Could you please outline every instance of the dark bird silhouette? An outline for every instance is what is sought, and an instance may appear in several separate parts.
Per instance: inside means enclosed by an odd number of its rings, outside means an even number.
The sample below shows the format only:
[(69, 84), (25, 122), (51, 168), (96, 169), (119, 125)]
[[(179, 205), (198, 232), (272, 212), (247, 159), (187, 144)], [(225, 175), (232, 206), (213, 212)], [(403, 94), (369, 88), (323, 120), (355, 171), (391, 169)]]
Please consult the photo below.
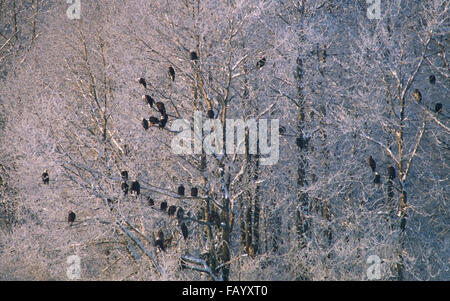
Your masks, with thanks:
[(149, 126), (149, 121), (148, 123), (147, 119), (143, 118), (142, 123), (142, 127), (143, 125), (144, 130), (148, 130)]
[(429, 79), (430, 84), (434, 85), (436, 82), (436, 77), (433, 75), (431, 75), (430, 74)]
[(168, 119), (168, 115), (166, 114), (164, 114), (160, 116), (159, 123), (159, 128), (162, 129), (166, 126)]
[(264, 57), (262, 58), (258, 61), (256, 66), (257, 66), (258, 69), (262, 69), (262, 68), (266, 63), (266, 58)]
[(137, 181), (133, 181), (131, 184), (131, 190), (130, 188), (131, 194), (134, 194), (139, 195), (140, 193), (140, 183)]
[(149, 105), (152, 109), (155, 102), (155, 100), (149, 95), (143, 95), (142, 98), (147, 104), (148, 105)]
[(183, 185), (180, 185), (177, 190), (178, 195), (183, 196), (185, 195), (185, 189)]
[(153, 207), (155, 203), (155, 202), (152, 198), (148, 197), (147, 199), (148, 203), (149, 206)]
[(301, 136), (296, 138), (296, 143), (299, 148), (303, 150), (304, 149), (306, 148), (308, 143), (309, 139), (305, 139), (302, 134)]
[(198, 56), (196, 52), (194, 51), (193, 50), (190, 54), (190, 59), (195, 61), (198, 60)]
[(198, 195), (198, 188), (194, 187), (192, 187), (191, 190), (191, 196), (193, 197), (197, 197)]
[(143, 85), (145, 89), (147, 88), (147, 84), (145, 79), (143, 78), (137, 78), (136, 80), (139, 84)]
[(369, 156), (368, 160), (369, 164), (370, 168), (371, 166), (372, 172), (375, 172), (376, 168), (376, 163), (372, 156)]
[(184, 209), (180, 207), (179, 207), (176, 213), (177, 220), (178, 219), (183, 219), (184, 217)]
[(176, 206), (175, 205), (171, 205), (170, 207), (169, 205), (168, 211), (168, 215), (171, 216), (175, 215), (176, 210)]
[(123, 181), (128, 181), (128, 171), (124, 170), (122, 171), (121, 172), (121, 176)]
[(286, 128), (283, 126), (282, 125), (279, 129), (279, 133), (280, 135), (284, 135), (286, 132)]
[(157, 108), (161, 115), (162, 113), (162, 115), (166, 114), (166, 111), (164, 103), (160, 102), (157, 102), (156, 105)]
[(375, 184), (380, 184), (381, 182), (381, 177), (379, 173), (377, 172), (375, 172), (374, 183)]
[(68, 222), (70, 225), (71, 227), (74, 222), (76, 218), (76, 214), (72, 211), (69, 211), (68, 218)]
[(415, 89), (413, 93), (413, 96), (415, 100), (419, 103), (421, 102), (422, 98), (421, 92), (417, 89)]
[(207, 113), (207, 118), (212, 119), (216, 118), (215, 117), (215, 114), (213, 110), (208, 110)]
[(155, 246), (160, 248), (163, 251), (165, 251), (164, 238), (164, 234), (162, 230), (159, 230), (156, 236), (155, 245)]
[(121, 188), (124, 193), (124, 195), (127, 195), (128, 193), (129, 185), (125, 182), (124, 181), (121, 185)]
[(186, 240), (188, 237), (188, 229), (186, 225), (184, 224), (186, 223), (182, 223), (181, 225), (181, 229), (183, 237)]
[(42, 180), (45, 185), (48, 185), (49, 183), (49, 174), (47, 170), (46, 171), (45, 170), (43, 174), (42, 172)]
[(436, 113), (440, 113), (441, 112), (443, 107), (442, 103), (436, 103), (435, 106), (435, 111)]
[(161, 202), (160, 206), (160, 210), (162, 211), (166, 211), (168, 206), (167, 202)]
[(396, 176), (396, 172), (394, 167), (393, 166), (389, 164), (388, 167), (388, 172), (389, 180), (394, 180)]
[(160, 121), (159, 120), (158, 118), (152, 116), (150, 117), (149, 118), (149, 125), (151, 126), (158, 125)]
[(168, 71), (169, 75), (169, 76), (173, 82), (175, 79), (175, 71), (173, 67), (171, 66), (170, 66)]

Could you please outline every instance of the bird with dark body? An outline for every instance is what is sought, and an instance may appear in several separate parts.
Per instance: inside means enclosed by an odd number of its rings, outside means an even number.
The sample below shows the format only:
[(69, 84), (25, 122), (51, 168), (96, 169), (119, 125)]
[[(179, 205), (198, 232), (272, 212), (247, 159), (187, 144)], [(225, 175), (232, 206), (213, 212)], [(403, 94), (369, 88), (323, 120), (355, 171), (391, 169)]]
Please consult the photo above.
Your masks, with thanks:
[(137, 181), (133, 181), (131, 184), (131, 188), (130, 190), (131, 194), (139, 195), (140, 193), (140, 183)]
[(195, 61), (198, 60), (198, 56), (196, 52), (195, 51), (191, 51), (193, 52), (190, 52), (190, 59)]
[(171, 205), (170, 207), (169, 205), (168, 211), (168, 215), (171, 216), (175, 215), (176, 210), (176, 206), (175, 205)]
[(163, 251), (165, 251), (164, 240), (164, 234), (162, 230), (159, 230), (156, 236), (155, 245), (155, 246), (160, 248)]
[(122, 171), (121, 172), (121, 176), (123, 181), (128, 181), (128, 171), (124, 170)]
[(279, 133), (280, 135), (284, 135), (286, 132), (286, 128), (284, 126), (280, 126), (282, 127), (279, 127)]
[(185, 189), (183, 185), (180, 185), (177, 190), (178, 195), (183, 196), (185, 195)]
[(143, 95), (142, 98), (146, 103), (148, 105), (149, 105), (152, 109), (155, 102), (155, 100), (149, 95)]
[(162, 129), (166, 126), (168, 119), (168, 115), (166, 114), (164, 114), (160, 116), (159, 123), (159, 128)]
[(141, 77), (142, 78), (137, 78), (136, 81), (140, 84), (144, 86), (144, 88), (147, 88), (147, 84), (145, 79)]
[(76, 214), (72, 211), (69, 211), (68, 218), (68, 222), (70, 225), (71, 227), (74, 222), (76, 218)]
[(394, 167), (393, 166), (389, 164), (388, 167), (388, 175), (390, 180), (394, 180), (396, 176), (396, 172)]
[(160, 121), (157, 117), (151, 116), (148, 121), (149, 121), (149, 125), (152, 126), (157, 125), (161, 122)]
[(375, 184), (380, 184), (381, 182), (381, 177), (379, 173), (377, 172), (375, 172), (374, 183)]
[(422, 98), (421, 92), (417, 89), (415, 89), (413, 93), (413, 96), (415, 100), (419, 103), (421, 102)]
[(371, 166), (372, 172), (375, 172), (376, 168), (376, 163), (372, 156), (369, 156), (368, 160), (369, 164), (370, 168)]
[(155, 104), (157, 108), (161, 115), (162, 113), (162, 115), (166, 114), (166, 111), (164, 103), (160, 102), (158, 102)]
[(198, 195), (198, 188), (194, 187), (192, 187), (191, 190), (191, 197), (197, 197)]
[(144, 130), (148, 130), (149, 126), (149, 123), (144, 117), (142, 121), (142, 125), (144, 129)]
[(49, 174), (47, 170), (42, 174), (42, 180), (45, 185), (48, 185), (49, 183)]
[(155, 203), (154, 199), (153, 199), (149, 197), (147, 197), (148, 205), (152, 207), (153, 207)]
[(161, 202), (160, 206), (160, 210), (162, 211), (166, 211), (168, 206), (167, 202), (163, 201), (165, 202)]
[(262, 69), (262, 68), (266, 63), (266, 58), (264, 57), (262, 58), (258, 61), (256, 66), (257, 66), (258, 69)]
[(429, 79), (430, 84), (434, 85), (436, 82), (436, 77), (433, 75), (431, 75), (430, 74)]
[(170, 65), (168, 72), (169, 76), (173, 82), (174, 80), (175, 82), (175, 71), (173, 67), (171, 66)]
[(309, 139), (305, 139), (302, 134), (301, 136), (296, 138), (296, 143), (299, 148), (303, 150), (304, 149), (306, 148), (308, 143)]
[(186, 225), (184, 224), (186, 223), (182, 223), (181, 225), (181, 229), (183, 237), (186, 240), (188, 237), (188, 229)]
[(441, 112), (443, 107), (442, 103), (436, 103), (435, 106), (435, 113), (439, 113)]
[(215, 117), (215, 115), (214, 111), (210, 109), (210, 110), (207, 111), (207, 118), (212, 119), (216, 118)]
[(121, 188), (124, 193), (124, 195), (127, 195), (128, 193), (129, 186), (126, 182), (122, 182), (121, 187)]
[(179, 207), (176, 213), (177, 220), (178, 219), (183, 219), (184, 217), (184, 209), (180, 207)]

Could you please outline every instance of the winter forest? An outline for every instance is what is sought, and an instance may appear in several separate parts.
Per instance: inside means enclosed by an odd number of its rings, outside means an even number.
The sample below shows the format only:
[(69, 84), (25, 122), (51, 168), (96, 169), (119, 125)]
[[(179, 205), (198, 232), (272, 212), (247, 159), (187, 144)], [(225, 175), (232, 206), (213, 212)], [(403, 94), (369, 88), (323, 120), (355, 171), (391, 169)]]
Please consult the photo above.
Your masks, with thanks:
[[(180, 280), (184, 281), (281, 280), (450, 280), (450, 130), (449, 113), (450, 0), (126, 0), (0, 0), (0, 280)], [(228, 126), (231, 121), (242, 121), (241, 138), (236, 133), (236, 153), (219, 144), (230, 143)], [(264, 165), (263, 143), (278, 151), (276, 161)], [(197, 151), (175, 152), (176, 145)], [(212, 140), (212, 149), (204, 146), (207, 139)], [(259, 131), (250, 128), (254, 120)], [(186, 140), (179, 139), (183, 128)]]

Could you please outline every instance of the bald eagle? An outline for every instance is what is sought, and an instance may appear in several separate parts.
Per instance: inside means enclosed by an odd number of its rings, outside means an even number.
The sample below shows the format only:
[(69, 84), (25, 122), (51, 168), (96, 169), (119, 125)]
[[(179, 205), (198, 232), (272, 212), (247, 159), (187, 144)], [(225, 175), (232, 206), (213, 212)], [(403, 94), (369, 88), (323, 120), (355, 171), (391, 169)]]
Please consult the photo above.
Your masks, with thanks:
[(158, 125), (160, 121), (159, 120), (158, 118), (151, 116), (153, 117), (149, 117), (149, 125), (151, 126)]
[(147, 104), (148, 105), (149, 105), (152, 109), (155, 102), (155, 100), (149, 95), (143, 95), (142, 98)]
[(136, 80), (139, 84), (143, 85), (145, 89), (147, 88), (147, 84), (145, 79), (141, 77), (139, 78), (136, 79)]
[(422, 97), (421, 92), (417, 89), (415, 89), (413, 93), (413, 96), (418, 103), (420, 103), (422, 99)]
[(157, 108), (160, 113), (164, 115), (165, 114), (166, 114), (165, 106), (164, 103), (160, 102), (157, 102), (156, 105)]
[(76, 218), (76, 214), (72, 211), (69, 211), (68, 218), (68, 222), (70, 225), (71, 227)]
[(176, 211), (176, 206), (174, 205), (170, 205), (172, 206), (169, 206), (168, 210), (168, 214), (169, 216), (173, 216), (174, 215)]
[(430, 74), (429, 79), (430, 84), (434, 85), (436, 82), (436, 77), (433, 75), (431, 75)]
[(124, 170), (122, 171), (121, 172), (121, 176), (123, 181), (127, 181), (128, 179), (128, 171)]
[(131, 194), (135, 194), (138, 195), (140, 194), (140, 183), (137, 181), (133, 181), (131, 184)]
[(42, 180), (45, 185), (48, 185), (49, 183), (49, 174), (47, 169), (42, 175)]
[(121, 185), (121, 188), (124, 193), (124, 195), (127, 195), (128, 193), (129, 185), (125, 182), (124, 181)]
[(169, 75), (169, 76), (173, 82), (175, 79), (175, 71), (173, 67), (171, 66), (170, 66), (168, 71)]
[(262, 58), (258, 61), (256, 66), (258, 69), (262, 69), (262, 68), (266, 63), (266, 58), (264, 57)]
[(182, 223), (181, 225), (181, 229), (183, 237), (186, 240), (188, 237), (188, 229), (186, 225), (184, 224), (186, 223)]
[(185, 189), (183, 185), (180, 185), (177, 190), (178, 194), (178, 195), (183, 196), (185, 195)]
[(369, 156), (368, 160), (369, 164), (370, 168), (371, 166), (372, 172), (375, 172), (376, 168), (376, 163), (372, 156)]
[(149, 126), (149, 125), (148, 121), (144, 118), (143, 117), (142, 124), (143, 128), (146, 130), (148, 130)]
[(193, 50), (190, 54), (190, 59), (194, 61), (198, 60), (198, 56), (196, 52), (194, 51)]

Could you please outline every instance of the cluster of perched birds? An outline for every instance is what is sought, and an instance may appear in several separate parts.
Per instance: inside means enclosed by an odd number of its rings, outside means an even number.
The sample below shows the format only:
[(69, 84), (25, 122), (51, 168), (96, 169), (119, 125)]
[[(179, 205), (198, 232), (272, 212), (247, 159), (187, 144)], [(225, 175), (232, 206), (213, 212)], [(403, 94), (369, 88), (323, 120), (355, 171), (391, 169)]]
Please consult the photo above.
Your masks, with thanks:
[[(49, 172), (50, 171), (46, 170), (42, 173), (41, 177), (44, 185), (49, 185), (50, 183), (50, 179)], [(76, 217), (76, 215), (73, 211), (69, 210), (67, 220), (70, 226), (72, 226), (75, 221)]]
[[(144, 118), (143, 118), (142, 122), (142, 126), (143, 126), (145, 130), (147, 130), (152, 126), (159, 126), (160, 129), (162, 129), (166, 126), (168, 119), (168, 115), (166, 111), (164, 103), (160, 102), (156, 102), (152, 96), (146, 94), (141, 97), (152, 110), (155, 106), (160, 115), (160, 117), (151, 116), (148, 120)], [(138, 78), (137, 81), (140, 84), (146, 89), (147, 89), (147, 83), (145, 79), (146, 78)]]
[[(160, 102), (156, 102), (152, 96), (146, 94), (142, 96), (143, 101), (153, 110), (156, 105), (156, 109), (160, 114), (159, 118), (154, 116), (149, 117), (148, 119), (144, 118), (142, 120), (142, 125), (145, 130), (148, 130), (150, 127), (157, 126), (162, 129), (166, 126), (168, 119), (168, 115), (165, 108), (164, 103)], [(176, 74), (175, 70), (173, 66), (169, 66), (168, 71), (168, 75), (171, 81), (175, 83)], [(139, 76), (136, 80), (139, 84), (143, 86), (146, 91), (147, 89), (147, 82), (145, 78)], [(212, 119), (218, 118), (216, 114), (213, 109), (208, 109), (206, 114), (207, 118)], [(256, 67), (260, 70), (266, 63), (266, 58), (264, 57), (257, 61)], [(196, 52), (192, 51), (190, 54), (190, 58), (194, 63), (198, 62), (199, 58)]]
[[(419, 89), (415, 88), (412, 94), (412, 95), (415, 100), (419, 103), (421, 103), (422, 99), (422, 95)], [(435, 103), (434, 112), (438, 114), (442, 111), (443, 107), (443, 104), (438, 102), (439, 103)], [(430, 84), (435, 85), (436, 81), (436, 79), (435, 75), (431, 75), (430, 74), (429, 79)]]
[[(176, 216), (179, 223), (182, 235), (185, 240), (189, 237), (189, 232), (188, 228), (183, 220), (185, 217), (185, 211), (182, 207), (178, 207), (174, 205), (168, 205), (167, 201), (162, 201), (159, 206), (159, 210), (163, 212), (167, 212), (168, 216), (171, 217)], [(131, 189), (129, 184), (128, 171), (124, 170), (121, 173), (122, 182), (121, 184), (121, 188), (125, 196), (129, 194), (137, 196), (140, 194), (140, 185), (138, 181), (131, 182)], [(163, 231), (159, 231), (156, 238), (155, 243), (161, 250), (165, 250), (170, 240), (164, 239)], [(185, 188), (182, 184), (177, 189), (177, 194), (181, 197), (185, 196)], [(191, 187), (191, 197), (198, 197), (198, 187)], [(147, 202), (150, 207), (155, 207), (155, 201), (152, 197), (147, 197)], [(110, 198), (107, 203), (111, 206), (113, 202)]]
[[(376, 170), (376, 163), (372, 156), (369, 156), (368, 161), (370, 167), (375, 176), (374, 179), (374, 184), (380, 184), (381, 182), (381, 176)], [(396, 176), (396, 172), (394, 167), (390, 164), (388, 164), (388, 178), (391, 182), (392, 181), (394, 180)]]

